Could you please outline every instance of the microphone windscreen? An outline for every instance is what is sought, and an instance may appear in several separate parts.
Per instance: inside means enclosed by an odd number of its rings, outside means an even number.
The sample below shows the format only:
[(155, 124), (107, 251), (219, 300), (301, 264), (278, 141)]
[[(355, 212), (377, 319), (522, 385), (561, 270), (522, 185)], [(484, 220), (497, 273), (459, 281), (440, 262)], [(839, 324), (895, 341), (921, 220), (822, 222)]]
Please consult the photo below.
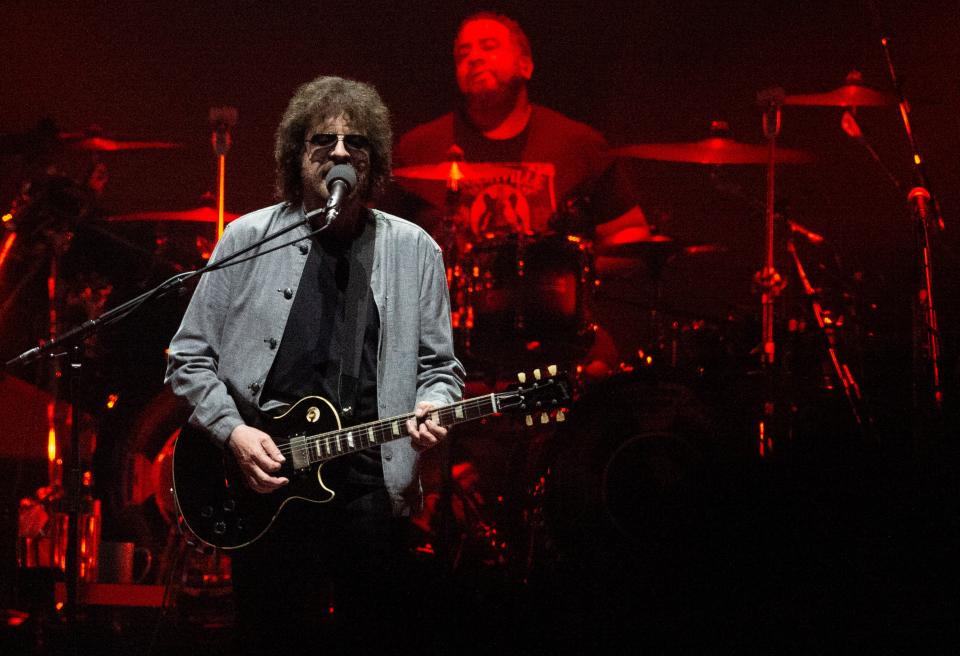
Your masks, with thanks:
[(356, 186), (357, 180), (357, 174), (355, 168), (349, 164), (337, 164), (331, 168), (325, 178), (325, 182), (329, 190), (335, 180), (340, 180), (351, 190)]

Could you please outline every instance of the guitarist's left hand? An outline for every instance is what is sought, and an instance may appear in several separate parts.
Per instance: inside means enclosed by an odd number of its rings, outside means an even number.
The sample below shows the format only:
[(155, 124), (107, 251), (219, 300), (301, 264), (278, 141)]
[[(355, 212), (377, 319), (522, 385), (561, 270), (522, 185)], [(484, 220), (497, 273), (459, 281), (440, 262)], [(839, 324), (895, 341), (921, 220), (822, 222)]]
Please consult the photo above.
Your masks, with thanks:
[(423, 451), (436, 445), (447, 436), (448, 430), (436, 424), (432, 419), (428, 419), (420, 424), (420, 420), (435, 408), (434, 404), (427, 402), (421, 402), (416, 405), (415, 413), (416, 421), (412, 419), (408, 420), (406, 425), (407, 431), (411, 438), (411, 444), (417, 451)]

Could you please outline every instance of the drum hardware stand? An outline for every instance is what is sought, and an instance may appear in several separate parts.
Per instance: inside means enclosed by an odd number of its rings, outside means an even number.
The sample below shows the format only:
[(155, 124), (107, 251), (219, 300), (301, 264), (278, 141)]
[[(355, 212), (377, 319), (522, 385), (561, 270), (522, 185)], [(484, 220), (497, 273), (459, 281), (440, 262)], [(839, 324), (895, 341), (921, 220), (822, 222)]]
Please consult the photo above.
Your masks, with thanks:
[(441, 218), (441, 226), (436, 232), (436, 237), (441, 243), (451, 296), (451, 310), (455, 329), (460, 331), (464, 351), (469, 355), (472, 347), (473, 314), (472, 295), (474, 286), (479, 283), (479, 279), (475, 279), (472, 270), (468, 270), (463, 256), (467, 249), (467, 245), (463, 243), (461, 231), (457, 221), (457, 216), (461, 200), (461, 181), (464, 177), (460, 164), (464, 162), (464, 152), (458, 146), (454, 145), (447, 150), (447, 160), (449, 164), (445, 185), (444, 213)]
[(932, 193), (925, 170), (925, 160), (921, 155), (914, 137), (909, 117), (910, 109), (897, 75), (889, 49), (889, 39), (884, 33), (880, 39), (889, 75), (895, 90), (906, 137), (912, 154), (917, 184), (908, 194), (908, 201), (912, 206), (912, 214), (916, 224), (918, 268), (918, 275), (922, 278), (920, 288), (915, 296), (914, 329), (914, 355), (913, 406), (916, 411), (929, 406), (931, 400), (933, 413), (938, 420), (942, 411), (943, 397), (940, 376), (940, 334), (933, 294), (933, 278), (930, 237), (930, 224), (941, 231), (945, 228), (937, 196)]
[(864, 416), (860, 410), (863, 406), (863, 400), (860, 389), (847, 363), (842, 363), (838, 356), (834, 341), (831, 337), (817, 292), (811, 284), (798, 254), (793, 238), (787, 240), (787, 248), (794, 262), (798, 277), (802, 283), (804, 295), (809, 299), (815, 320), (819, 329), (823, 336), (830, 362), (835, 376), (842, 386), (845, 397), (848, 402), (851, 413), (858, 428), (864, 436), (871, 437), (869, 432), (872, 422), (869, 415)]
[(781, 130), (782, 108), (786, 92), (781, 88), (777, 87), (758, 92), (757, 101), (763, 110), (762, 127), (769, 146), (769, 157), (766, 180), (765, 231), (765, 256), (763, 269), (755, 275), (754, 282), (761, 295), (762, 323), (761, 363), (767, 389), (763, 405), (762, 419), (759, 424), (759, 452), (762, 458), (772, 448), (775, 436), (771, 434), (776, 408), (773, 391), (774, 369), (776, 358), (776, 349), (774, 337), (775, 303), (786, 283), (775, 268), (775, 222), (777, 213), (775, 207), (775, 178), (776, 140)]
[(225, 168), (226, 156), (232, 145), (230, 130), (237, 122), (238, 114), (237, 109), (232, 107), (210, 108), (209, 119), (213, 129), (211, 137), (211, 143), (218, 160), (218, 183), (217, 202), (218, 216), (216, 237), (218, 241), (222, 236), (224, 229), (225, 195)]

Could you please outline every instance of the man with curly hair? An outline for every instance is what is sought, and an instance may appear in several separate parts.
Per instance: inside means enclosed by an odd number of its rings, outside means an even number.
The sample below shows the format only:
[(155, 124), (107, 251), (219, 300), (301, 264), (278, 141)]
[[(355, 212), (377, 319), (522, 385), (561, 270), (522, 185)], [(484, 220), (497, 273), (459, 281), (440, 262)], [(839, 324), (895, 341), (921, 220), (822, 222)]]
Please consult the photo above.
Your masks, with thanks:
[[(269, 531), (253, 544), (231, 553), (240, 647), (259, 652), (285, 645), (331, 647), (315, 634), (333, 625), (345, 628), (335, 644), (363, 646), (363, 641), (388, 636), (393, 645), (408, 633), (365, 628), (366, 623), (406, 625), (422, 604), (409, 597), (411, 573), (403, 539), (407, 517), (420, 505), (419, 454), (446, 437), (446, 430), (427, 417), (430, 409), (461, 399), (464, 372), (453, 351), (448, 293), (441, 252), (434, 240), (416, 225), (371, 207), (391, 176), (391, 134), (389, 112), (372, 86), (336, 77), (320, 77), (298, 88), (277, 129), (275, 153), (281, 202), (232, 221), (210, 260), (215, 262), (282, 228), (302, 223), (287, 235), (252, 251), (260, 256), (203, 275), (170, 348), (167, 381), (192, 410), (189, 424), (201, 429), (235, 459), (249, 488), (266, 495), (290, 483), (279, 471), (284, 458), (271, 436), (251, 425), (251, 417), (314, 394), (328, 399), (350, 424), (415, 412), (420, 422), (407, 421), (406, 437), (327, 462), (323, 480), (337, 495), (329, 504), (287, 503)], [(323, 209), (332, 193), (324, 179), (335, 165), (350, 165), (357, 178), (333, 223), (312, 240), (306, 237), (322, 223), (303, 223), (312, 212)], [(298, 241), (267, 253), (271, 247), (300, 237)]]

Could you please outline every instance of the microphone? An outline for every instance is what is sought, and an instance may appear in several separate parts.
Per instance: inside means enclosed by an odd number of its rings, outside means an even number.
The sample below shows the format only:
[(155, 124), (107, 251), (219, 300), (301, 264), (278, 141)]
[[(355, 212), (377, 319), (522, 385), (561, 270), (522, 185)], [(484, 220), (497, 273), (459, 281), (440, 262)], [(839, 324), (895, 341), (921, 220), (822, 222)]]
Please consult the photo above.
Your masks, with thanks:
[(786, 219), (786, 222), (792, 232), (799, 234), (806, 238), (811, 243), (817, 245), (821, 244), (825, 241), (825, 237), (808, 229), (804, 226), (790, 219)]
[(357, 176), (355, 168), (349, 164), (336, 164), (328, 173), (325, 178), (325, 183), (330, 194), (325, 207), (325, 215), (327, 225), (331, 224), (339, 214), (343, 199), (349, 195), (357, 183)]

